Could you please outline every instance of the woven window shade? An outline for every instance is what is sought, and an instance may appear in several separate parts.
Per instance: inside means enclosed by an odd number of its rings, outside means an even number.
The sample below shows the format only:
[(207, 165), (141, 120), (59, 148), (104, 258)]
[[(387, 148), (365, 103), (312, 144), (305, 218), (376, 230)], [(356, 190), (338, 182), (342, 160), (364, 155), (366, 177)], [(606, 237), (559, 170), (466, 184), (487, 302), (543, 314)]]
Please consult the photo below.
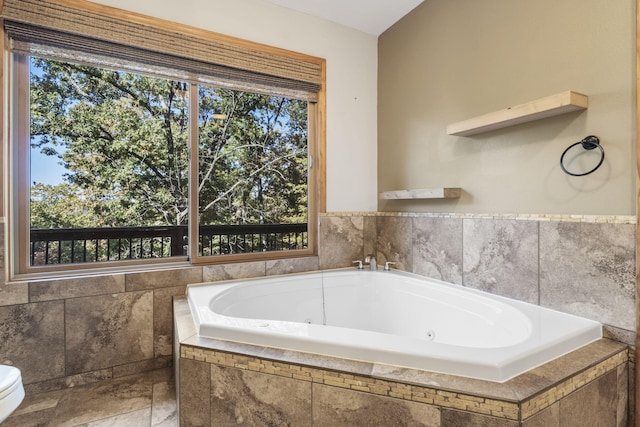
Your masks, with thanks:
[(196, 80), (235, 86), (264, 92), (266, 88), (278, 88), (276, 92), (289, 93), (315, 101), (322, 82), (321, 68), (319, 64), (218, 41), (139, 24), (41, 0), (5, 0), (2, 9), (2, 17), (14, 51), (35, 54), (47, 49), (82, 53), (84, 58), (97, 57), (108, 57), (129, 63), (136, 63), (183, 71)]

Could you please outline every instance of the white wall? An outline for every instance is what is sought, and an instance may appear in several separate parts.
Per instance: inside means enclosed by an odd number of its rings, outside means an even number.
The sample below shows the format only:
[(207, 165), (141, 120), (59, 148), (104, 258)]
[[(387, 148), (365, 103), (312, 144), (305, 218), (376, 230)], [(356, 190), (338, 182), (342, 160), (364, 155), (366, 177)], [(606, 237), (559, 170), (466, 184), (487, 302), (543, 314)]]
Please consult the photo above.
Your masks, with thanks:
[(327, 207), (328, 212), (349, 211), (376, 211), (377, 204), (377, 37), (259, 0), (180, 0), (96, 0), (94, 2), (192, 26), (255, 42), (325, 58), (327, 62)]

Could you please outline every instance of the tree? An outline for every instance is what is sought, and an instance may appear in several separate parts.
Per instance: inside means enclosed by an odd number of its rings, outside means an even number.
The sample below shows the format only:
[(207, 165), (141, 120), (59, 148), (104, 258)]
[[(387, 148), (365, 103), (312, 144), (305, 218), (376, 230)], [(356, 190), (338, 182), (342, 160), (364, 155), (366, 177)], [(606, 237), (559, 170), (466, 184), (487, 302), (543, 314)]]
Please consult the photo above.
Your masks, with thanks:
[(67, 183), (58, 184), (54, 186), (40, 183), (33, 183), (31, 190), (31, 228), (68, 228), (79, 227), (86, 228), (103, 226), (114, 221), (97, 217), (94, 213), (103, 202), (99, 199), (93, 198), (77, 187)]
[[(200, 102), (209, 108), (202, 108), (199, 121), (200, 146), (199, 171), (200, 214), (202, 223), (219, 223), (221, 215), (229, 223), (253, 223), (306, 222), (307, 116), (306, 103), (289, 99), (207, 88), (200, 88)], [(201, 113), (209, 111), (223, 111), (223, 119), (214, 119)]]
[[(37, 184), (32, 187), (31, 227), (86, 227), (87, 223), (102, 226), (180, 225), (188, 220), (189, 152), (189, 112), (188, 83), (33, 57), (30, 87), (31, 124), (31, 145), (45, 154), (58, 157), (65, 168), (64, 184), (54, 187)], [(306, 222), (307, 112), (306, 102), (283, 98), (216, 88), (199, 85), (198, 90), (198, 183), (200, 222), (206, 224)], [(46, 210), (46, 206), (57, 206), (55, 216)], [(60, 199), (69, 202), (65, 211)]]

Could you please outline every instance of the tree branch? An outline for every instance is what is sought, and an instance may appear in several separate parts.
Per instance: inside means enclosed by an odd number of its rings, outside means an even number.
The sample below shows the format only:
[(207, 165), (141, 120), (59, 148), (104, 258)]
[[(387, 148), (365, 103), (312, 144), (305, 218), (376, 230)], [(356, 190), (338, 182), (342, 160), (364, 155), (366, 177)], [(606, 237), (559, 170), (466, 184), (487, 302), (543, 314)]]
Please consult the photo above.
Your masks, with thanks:
[(294, 154), (290, 154), (283, 156), (281, 156), (271, 161), (266, 163), (261, 167), (255, 170), (248, 175), (244, 180), (240, 180), (235, 183), (224, 192), (211, 202), (206, 205), (202, 210), (203, 212), (211, 208), (216, 203), (223, 199), (227, 195), (232, 192), (235, 188), (248, 179), (254, 176), (260, 172), (268, 168), (272, 165), (282, 160), (287, 158), (294, 157)]

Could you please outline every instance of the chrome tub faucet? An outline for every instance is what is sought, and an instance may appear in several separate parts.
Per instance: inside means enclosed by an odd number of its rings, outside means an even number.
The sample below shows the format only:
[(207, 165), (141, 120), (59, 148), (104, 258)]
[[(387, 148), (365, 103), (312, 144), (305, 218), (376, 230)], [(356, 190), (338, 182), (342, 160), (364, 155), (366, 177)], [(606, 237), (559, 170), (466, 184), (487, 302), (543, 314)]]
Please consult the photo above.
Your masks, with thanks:
[(369, 269), (372, 271), (376, 271), (377, 269), (377, 262), (375, 256), (372, 254), (370, 254), (365, 257), (364, 263), (369, 265)]

